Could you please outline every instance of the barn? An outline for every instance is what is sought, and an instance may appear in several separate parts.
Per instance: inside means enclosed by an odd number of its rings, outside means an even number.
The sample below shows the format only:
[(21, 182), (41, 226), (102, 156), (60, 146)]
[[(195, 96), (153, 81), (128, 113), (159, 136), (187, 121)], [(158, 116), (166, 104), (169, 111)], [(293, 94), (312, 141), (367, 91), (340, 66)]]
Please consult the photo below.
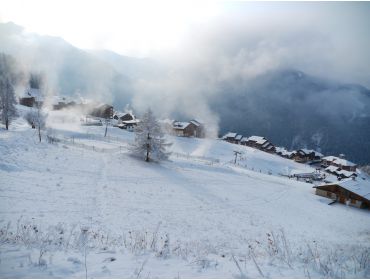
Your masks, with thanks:
[(336, 182), (315, 186), (316, 191), (316, 195), (317, 195), (329, 198), (341, 203), (353, 206), (360, 208), (370, 208), (370, 182), (366, 180), (353, 178), (351, 179), (347, 179)]

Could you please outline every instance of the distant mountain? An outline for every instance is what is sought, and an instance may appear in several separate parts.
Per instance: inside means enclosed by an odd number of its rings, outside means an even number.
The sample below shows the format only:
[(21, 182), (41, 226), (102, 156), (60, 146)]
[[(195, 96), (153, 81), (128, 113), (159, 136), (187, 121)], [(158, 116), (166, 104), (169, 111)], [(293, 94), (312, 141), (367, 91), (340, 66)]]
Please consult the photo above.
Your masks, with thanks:
[(234, 131), (246, 135), (261, 135), (267, 137), (276, 144), (292, 149), (307, 147), (317, 149), (328, 155), (346, 154), (349, 159), (362, 164), (370, 162), (370, 91), (362, 86), (343, 84), (314, 77), (297, 70), (280, 70), (266, 73), (252, 80), (220, 85), (222, 89), (220, 94), (212, 100), (212, 108), (215, 108), (220, 116), (220, 122), (221, 132)]

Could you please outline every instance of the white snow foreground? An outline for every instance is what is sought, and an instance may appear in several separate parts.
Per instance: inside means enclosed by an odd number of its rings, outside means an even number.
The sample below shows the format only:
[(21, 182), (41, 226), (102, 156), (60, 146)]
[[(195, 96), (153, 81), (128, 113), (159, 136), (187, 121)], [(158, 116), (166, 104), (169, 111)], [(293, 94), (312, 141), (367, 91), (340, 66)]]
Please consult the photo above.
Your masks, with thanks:
[(348, 207), (339, 204), (328, 206), (329, 200), (315, 195), (311, 185), (280, 177), (279, 173), (311, 170), (307, 166), (246, 147), (237, 147), (245, 153), (238, 167), (232, 164), (235, 145), (214, 140), (171, 138), (173, 154), (168, 162), (148, 163), (131, 157), (126, 149), (133, 138), (134, 134), (115, 128), (109, 128), (108, 138), (103, 137), (104, 127), (83, 127), (54, 122), (53, 130), (49, 134), (63, 142), (51, 144), (44, 141), (39, 144), (35, 132), (20, 118), (12, 123), (9, 131), (0, 131), (0, 277), (54, 278), (58, 277), (73, 278), (215, 278), (307, 278), (312, 277), (346, 278), (369, 278), (370, 274), (370, 216), (368, 211)]

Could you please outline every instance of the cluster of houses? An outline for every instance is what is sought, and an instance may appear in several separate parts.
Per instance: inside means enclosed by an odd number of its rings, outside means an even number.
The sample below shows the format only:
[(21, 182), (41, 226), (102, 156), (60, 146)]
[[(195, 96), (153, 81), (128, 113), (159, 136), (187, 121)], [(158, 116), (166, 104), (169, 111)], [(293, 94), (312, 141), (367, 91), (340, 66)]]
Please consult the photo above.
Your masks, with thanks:
[[(46, 100), (39, 89), (29, 87), (26, 89), (23, 95), (19, 99), (19, 104), (29, 107), (40, 107), (47, 103), (53, 110), (74, 109), (85, 115), (81, 120), (82, 125), (96, 125), (100, 126), (103, 125), (101, 119), (109, 119), (113, 124), (113, 126), (131, 131), (133, 131), (134, 127), (141, 121), (131, 112), (121, 112), (115, 111), (113, 106), (105, 103), (100, 103), (90, 100), (82, 100), (77, 102), (67, 97), (54, 96)], [(205, 138), (205, 129), (204, 124), (194, 119), (189, 121), (165, 120), (160, 121), (160, 123), (163, 128), (168, 134), (175, 136)]]
[(230, 132), (221, 137), (223, 138), (221, 139), (231, 143), (243, 145), (259, 149), (260, 150), (271, 153), (275, 153), (276, 149), (274, 145), (264, 137), (258, 136), (244, 137), (241, 135), (236, 133)]
[(321, 153), (311, 149), (301, 149), (293, 151), (289, 151), (282, 147), (275, 147), (269, 140), (264, 137), (258, 136), (243, 137), (242, 135), (236, 133), (230, 132), (226, 134), (220, 139), (228, 142), (236, 144), (243, 145), (255, 148), (265, 152), (272, 153), (276, 154), (282, 157), (293, 160), (297, 162), (303, 163), (316, 164), (321, 165), (325, 170), (325, 171), (338, 177), (338, 179), (343, 179), (347, 178), (356, 177), (357, 175), (356, 169), (357, 165), (343, 158), (344, 154), (340, 157), (330, 156), (323, 157), (325, 156)]
[(19, 97), (19, 104), (29, 107), (41, 107), (45, 104), (47, 104), (54, 110), (59, 110), (67, 108), (73, 108), (81, 112), (86, 115), (99, 118), (109, 119), (113, 118), (113, 114), (114, 110), (112, 105), (102, 103), (98, 103), (90, 100), (81, 100), (79, 103), (67, 97), (55, 96), (45, 98), (40, 89), (28, 87), (25, 91), (22, 96)]
[[(370, 182), (362, 178), (358, 178), (357, 168), (358, 168), (357, 164), (345, 159), (343, 153), (339, 157), (333, 156), (326, 156), (312, 149), (301, 149), (293, 151), (289, 151), (282, 147), (276, 147), (264, 137), (257, 136), (245, 137), (236, 133), (229, 132), (222, 137), (221, 139), (228, 142), (247, 146), (255, 148), (265, 152), (274, 153), (282, 157), (293, 160), (297, 162), (304, 163), (315, 164), (322, 168), (326, 172), (333, 175), (337, 178), (337, 182), (328, 182), (314, 187), (316, 195), (323, 196), (332, 199), (331, 205), (332, 204), (337, 202), (361, 208), (370, 208)], [(323, 179), (323, 177), (319, 176), (319, 180)], [(318, 175), (309, 173), (308, 175)]]

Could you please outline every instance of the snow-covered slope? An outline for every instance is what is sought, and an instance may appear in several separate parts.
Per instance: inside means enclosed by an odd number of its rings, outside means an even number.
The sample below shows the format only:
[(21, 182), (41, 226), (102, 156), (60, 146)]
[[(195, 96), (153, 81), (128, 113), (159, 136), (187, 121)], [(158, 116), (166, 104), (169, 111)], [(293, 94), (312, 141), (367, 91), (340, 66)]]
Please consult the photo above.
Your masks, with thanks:
[[(342, 276), (369, 276), (369, 265), (352, 267), (347, 263), (353, 253), (366, 254), (370, 243), (370, 217), (368, 211), (337, 205), (328, 206), (329, 200), (314, 195), (312, 185), (292, 180), (277, 175), (295, 170), (310, 171), (307, 166), (246, 147), (242, 147), (220, 141), (171, 137), (173, 154), (168, 162), (146, 163), (130, 156), (126, 147), (133, 139), (133, 133), (110, 127), (108, 138), (103, 138), (104, 127), (83, 127), (60, 121), (62, 116), (50, 115), (49, 134), (66, 141), (58, 144), (38, 143), (34, 131), (20, 118), (13, 123), (10, 131), (0, 131), (0, 191), (1, 247), (0, 277), (86, 277), (132, 277), (310, 277), (341, 277), (341, 272), (334, 270), (337, 264), (324, 262), (332, 256), (328, 252), (340, 253), (343, 257), (337, 267), (342, 269)], [(233, 152), (236, 148), (245, 152), (239, 165), (232, 164)], [(329, 268), (327, 273), (319, 266), (320, 258)], [(87, 246), (83, 241), (85, 234), (88, 239)]]

